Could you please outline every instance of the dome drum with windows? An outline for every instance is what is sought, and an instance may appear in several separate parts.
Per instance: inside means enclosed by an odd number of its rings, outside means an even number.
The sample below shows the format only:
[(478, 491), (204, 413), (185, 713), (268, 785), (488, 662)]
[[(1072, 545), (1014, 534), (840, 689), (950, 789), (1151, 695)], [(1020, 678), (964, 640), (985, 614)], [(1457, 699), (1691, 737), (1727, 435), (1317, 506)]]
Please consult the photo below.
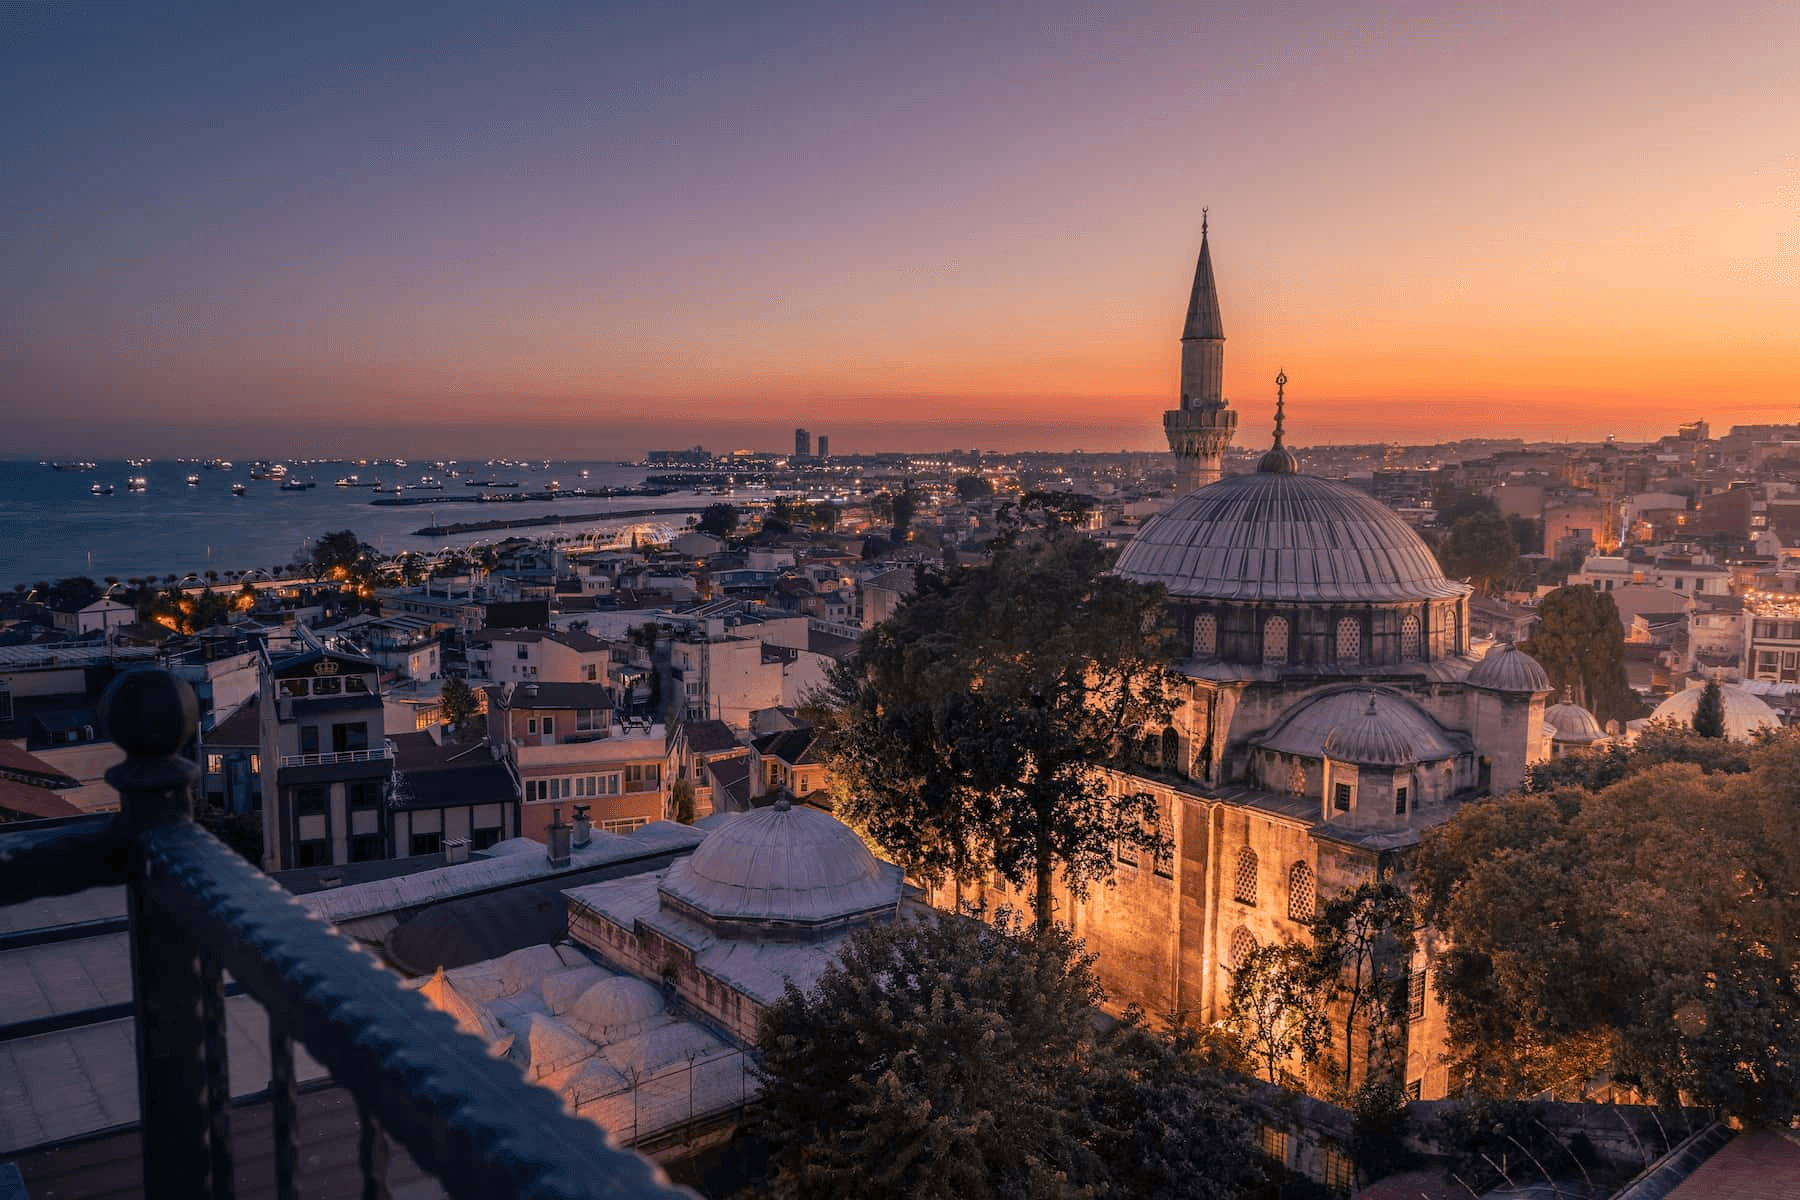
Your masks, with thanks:
[(1120, 555), (1116, 570), (1128, 579), (1165, 587), (1171, 611), (1192, 636), (1192, 653), (1198, 658), (1279, 668), (1354, 669), (1436, 661), (1466, 653), (1468, 586), (1445, 578), (1432, 552), (1396, 513), (1372, 497), (1340, 482), (1301, 474), (1293, 454), (1283, 447), (1279, 395), (1275, 443), (1253, 474), (1227, 477), (1182, 497), (1145, 524)]

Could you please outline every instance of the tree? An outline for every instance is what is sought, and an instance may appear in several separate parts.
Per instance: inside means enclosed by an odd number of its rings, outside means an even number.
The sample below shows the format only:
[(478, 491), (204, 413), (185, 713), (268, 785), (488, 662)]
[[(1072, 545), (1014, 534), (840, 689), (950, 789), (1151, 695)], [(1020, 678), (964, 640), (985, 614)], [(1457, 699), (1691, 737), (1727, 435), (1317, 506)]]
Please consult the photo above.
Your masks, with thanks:
[(1132, 1019), (1112, 1034), (1098, 1033), (1092, 1013), (1101, 996), (1089, 956), (1064, 928), (1027, 932), (1001, 912), (994, 924), (943, 913), (859, 929), (807, 993), (792, 986), (766, 1014), (759, 1041), (764, 1086), (749, 1120), (770, 1149), (772, 1176), (761, 1193), (774, 1198), (871, 1198), (934, 1196), (1044, 1197), (1069, 1195), (1219, 1198), (1237, 1195), (1253, 1170), (1248, 1127), (1235, 1089), (1198, 1056), (1192, 1039), (1163, 1043)]
[(1692, 719), (1692, 729), (1702, 737), (1720, 739), (1725, 738), (1725, 715), (1721, 686), (1715, 677), (1706, 683)]
[(988, 480), (980, 476), (971, 474), (959, 476), (954, 480), (954, 488), (960, 500), (965, 503), (995, 494), (994, 488)]
[(1174, 678), (1168, 666), (1175, 649), (1158, 590), (1106, 573), (1111, 552), (1055, 526), (1037, 535), (999, 539), (989, 563), (947, 575), (920, 568), (914, 593), (886, 621), (864, 635), (856, 653), (831, 671), (818, 704), (826, 753), (841, 784), (841, 813), (916, 875), (961, 883), (990, 868), (1018, 887), (1033, 885), (1036, 923), (1050, 924), (1055, 872), (1077, 897), (1110, 872), (1121, 844), (1156, 853), (1167, 847), (1152, 796), (1111, 794), (1103, 770), (1139, 728), (1164, 723), (1174, 704)]
[(1613, 719), (1623, 723), (1642, 714), (1643, 706), (1627, 680), (1624, 661), (1624, 631), (1613, 597), (1586, 585), (1572, 585), (1551, 590), (1539, 604), (1537, 628), (1521, 648), (1543, 666), (1557, 691), (1572, 686), (1577, 703), (1584, 704), (1602, 724)]
[(911, 523), (918, 509), (919, 496), (909, 482), (902, 492), (892, 500), (892, 527), (890, 540), (896, 544), (903, 544), (908, 540)]
[(64, 611), (82, 608), (98, 600), (103, 593), (102, 587), (90, 578), (83, 576), (62, 578), (47, 587), (41, 584), (39, 602)]
[(1800, 865), (1787, 847), (1800, 812), (1800, 740), (1786, 733), (1751, 748), (1749, 771), (1707, 773), (1692, 763), (1665, 762), (1630, 772), (1597, 792), (1571, 787), (1466, 805), (1449, 821), (1426, 835), (1415, 868), (1421, 915), (1450, 940), (1438, 962), (1437, 989), (1445, 1004), (1453, 1069), (1472, 1090), (1492, 1096), (1528, 1097), (1546, 1089), (1577, 1092), (1596, 1074), (1608, 1075), (1662, 1104), (1683, 1099), (1750, 1121), (1788, 1122), (1800, 1087), (1800, 1045), (1790, 1032), (1800, 1023)]
[(1331, 1032), (1321, 1006), (1308, 949), (1291, 941), (1256, 946), (1233, 967), (1227, 999), (1227, 1023), (1246, 1055), (1272, 1084), (1282, 1082), (1284, 1068), (1289, 1062), (1312, 1062), (1330, 1042)]
[(1489, 594), (1502, 590), (1517, 568), (1519, 549), (1511, 528), (1498, 512), (1489, 510), (1476, 513), (1458, 520), (1438, 548), (1437, 554), (1444, 571), (1452, 577), (1467, 579), (1480, 593)]
[(1442, 527), (1452, 527), (1458, 522), (1469, 517), (1482, 514), (1499, 514), (1498, 505), (1490, 498), (1480, 493), (1449, 484), (1444, 484), (1435, 489), (1432, 498), (1432, 506)]
[(468, 740), (479, 711), (479, 702), (474, 692), (462, 678), (449, 675), (444, 681), (440, 691), (440, 714), (453, 738), (459, 742)]
[(1338, 1081), (1341, 1095), (1348, 1101), (1359, 1084), (1356, 1070), (1357, 1034), (1362, 1034), (1363, 1063), (1381, 1066), (1380, 1075), (1395, 1075), (1388, 1057), (1402, 1044), (1413, 947), (1414, 912), (1409, 892), (1391, 879), (1366, 882), (1325, 902), (1312, 925), (1313, 940), (1308, 952), (1308, 966), (1324, 1004), (1334, 1007), (1342, 1022), (1343, 1073)]
[(676, 781), (671, 790), (671, 805), (674, 817), (677, 822), (684, 825), (692, 825), (696, 816), (694, 782), (684, 778)]
[(828, 501), (821, 501), (810, 506), (806, 511), (806, 521), (811, 528), (825, 533), (835, 530), (839, 515), (837, 506)]
[(330, 578), (341, 580), (350, 579), (368, 567), (377, 556), (374, 548), (361, 541), (352, 530), (346, 529), (323, 534), (314, 544), (306, 564), (315, 580)]

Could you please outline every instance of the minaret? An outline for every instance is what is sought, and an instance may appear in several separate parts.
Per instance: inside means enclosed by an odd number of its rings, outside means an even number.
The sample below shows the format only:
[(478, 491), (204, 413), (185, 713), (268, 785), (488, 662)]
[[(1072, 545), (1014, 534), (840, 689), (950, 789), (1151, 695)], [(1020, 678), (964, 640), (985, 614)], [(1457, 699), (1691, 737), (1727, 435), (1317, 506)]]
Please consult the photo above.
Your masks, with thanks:
[(1176, 494), (1183, 495), (1220, 478), (1222, 454), (1234, 436), (1238, 413), (1228, 408), (1221, 391), (1224, 337), (1207, 236), (1207, 216), (1203, 208), (1202, 243), (1182, 337), (1179, 408), (1164, 412), (1165, 431), (1177, 463)]

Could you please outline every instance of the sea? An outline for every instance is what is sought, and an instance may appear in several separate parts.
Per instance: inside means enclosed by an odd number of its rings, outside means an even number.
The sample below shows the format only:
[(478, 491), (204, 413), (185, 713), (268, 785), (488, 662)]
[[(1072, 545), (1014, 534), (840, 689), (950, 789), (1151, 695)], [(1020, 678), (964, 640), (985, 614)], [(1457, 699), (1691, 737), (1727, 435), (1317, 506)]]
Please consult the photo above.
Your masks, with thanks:
[[(525, 466), (488, 466), (484, 460), (452, 463), (461, 477), (451, 477), (432, 462), (361, 464), (341, 460), (289, 463), (289, 478), (316, 481), (308, 490), (283, 490), (280, 482), (251, 478), (251, 462), (238, 460), (228, 471), (170, 459), (134, 466), (118, 460), (96, 462), (91, 470), (58, 470), (37, 460), (0, 460), (0, 589), (82, 574), (96, 580), (250, 570), (290, 564), (324, 533), (349, 529), (384, 554), (438, 549), (517, 536), (540, 538), (595, 532), (608, 535), (638, 525), (650, 536), (681, 529), (689, 515), (726, 496), (689, 491), (652, 496), (567, 495), (575, 489), (643, 487), (646, 468), (614, 462), (533, 462)], [(336, 480), (350, 476), (408, 486), (402, 497), (439, 497), (451, 502), (399, 506), (376, 505), (372, 487), (337, 487)], [(556, 524), (457, 534), (421, 534), (431, 525), (557, 516)], [(467, 499), (488, 491), (548, 492), (553, 480), (563, 489), (559, 499), (480, 504)], [(469, 479), (519, 483), (517, 490), (464, 486)], [(414, 490), (426, 475), (442, 483), (442, 491)], [(92, 495), (94, 483), (113, 484), (112, 495)], [(145, 480), (143, 491), (128, 490), (133, 476)], [(233, 482), (246, 485), (245, 495), (233, 495)]]

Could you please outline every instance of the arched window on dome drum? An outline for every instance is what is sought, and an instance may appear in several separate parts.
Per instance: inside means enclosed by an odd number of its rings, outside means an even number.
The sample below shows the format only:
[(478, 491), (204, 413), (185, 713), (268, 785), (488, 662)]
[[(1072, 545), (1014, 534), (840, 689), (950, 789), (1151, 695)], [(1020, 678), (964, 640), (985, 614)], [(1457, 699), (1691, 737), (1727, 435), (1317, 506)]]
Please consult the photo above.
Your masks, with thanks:
[(1255, 905), (1257, 901), (1258, 869), (1258, 858), (1254, 850), (1245, 845), (1238, 853), (1234, 885), (1234, 897), (1240, 904)]
[(1204, 613), (1194, 618), (1193, 651), (1196, 655), (1217, 655), (1217, 617), (1211, 613)]
[(1400, 655), (1403, 661), (1416, 661), (1420, 658), (1421, 642), (1421, 632), (1420, 623), (1416, 615), (1409, 614), (1404, 617), (1401, 626)]
[(1287, 619), (1280, 616), (1269, 617), (1265, 623), (1264, 630), (1262, 662), (1267, 665), (1284, 665), (1288, 662), (1289, 626)]
[(1167, 770), (1180, 770), (1180, 746), (1178, 733), (1170, 726), (1163, 730), (1161, 735), (1160, 758), (1162, 766)]
[(1254, 935), (1245, 926), (1237, 926), (1231, 936), (1229, 949), (1231, 970), (1239, 970), (1258, 948), (1258, 943)]
[(1296, 862), (1290, 870), (1288, 884), (1288, 917), (1297, 922), (1310, 923), (1315, 917), (1315, 888), (1313, 872), (1304, 862)]
[(1357, 663), (1361, 658), (1361, 622), (1352, 617), (1344, 617), (1338, 621), (1336, 629), (1336, 658), (1339, 663)]

